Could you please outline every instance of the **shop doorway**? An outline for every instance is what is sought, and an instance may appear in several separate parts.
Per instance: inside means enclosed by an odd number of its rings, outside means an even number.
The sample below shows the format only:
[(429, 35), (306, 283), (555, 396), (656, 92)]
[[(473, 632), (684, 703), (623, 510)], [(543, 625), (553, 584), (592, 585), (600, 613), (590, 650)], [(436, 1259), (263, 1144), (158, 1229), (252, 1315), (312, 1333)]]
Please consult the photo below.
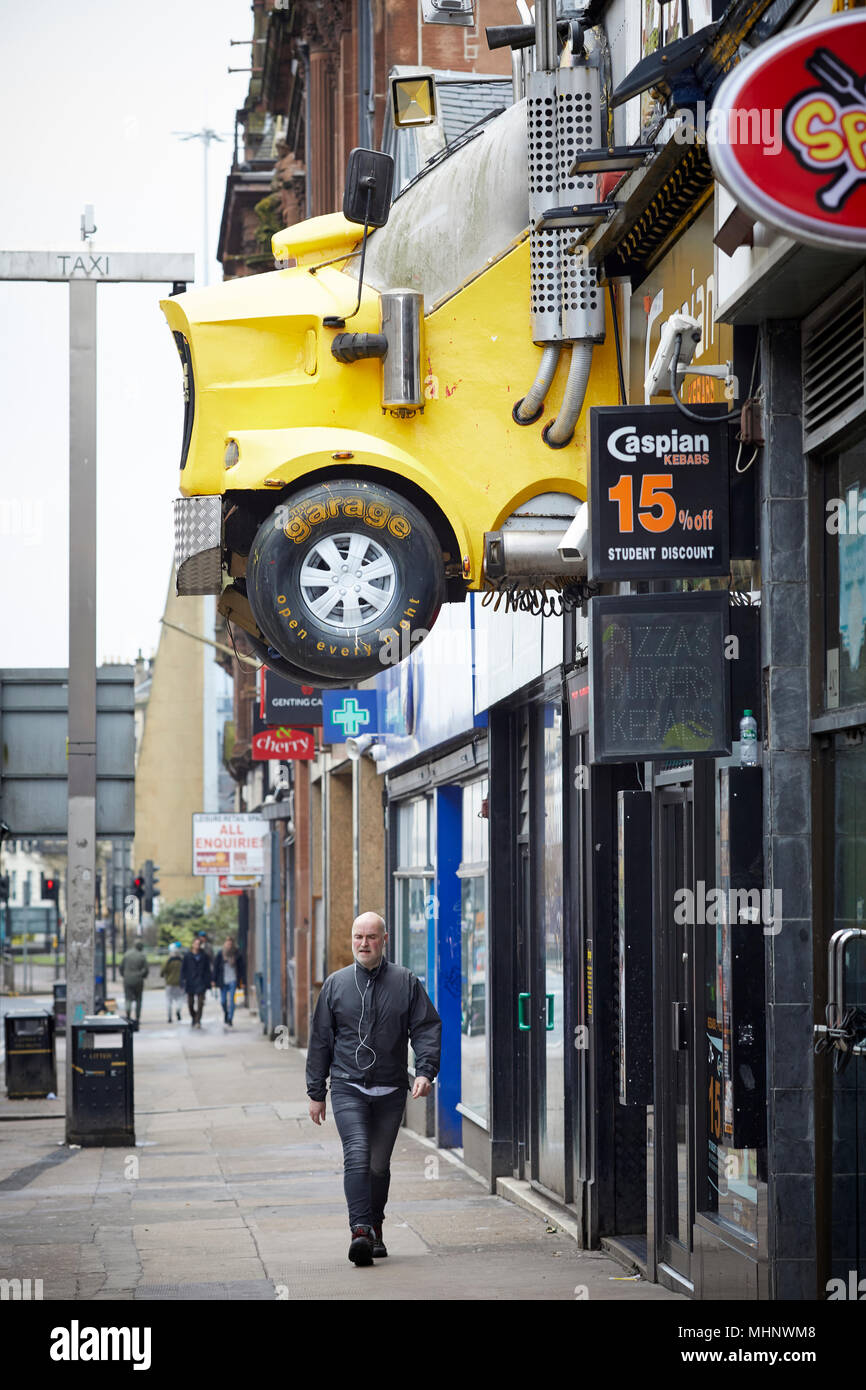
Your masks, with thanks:
[(655, 852), (658, 890), (654, 936), (655, 1083), (654, 1087), (655, 1225), (657, 1261), (691, 1284), (692, 1231), (695, 1207), (693, 1150), (695, 997), (694, 927), (680, 920), (685, 914), (676, 908), (684, 902), (679, 890), (687, 889), (694, 899), (692, 798), (689, 788), (667, 788), (657, 791)]
[(517, 1064), (518, 1132), (525, 1140), (521, 1176), (561, 1203), (572, 1201), (572, 1124), (567, 1105), (570, 1059), (564, 1040), (569, 1036), (571, 1003), (566, 985), (569, 965), (566, 926), (567, 900), (565, 877), (565, 816), (563, 796), (563, 710), (558, 698), (530, 707), (524, 714), (522, 746), (528, 834), (518, 858), (519, 873), (517, 979)]
[[(862, 790), (866, 780), (866, 745), (843, 732), (834, 737), (832, 819), (828, 820), (826, 864), (833, 866), (833, 875), (825, 890), (832, 895), (832, 915), (828, 914), (832, 938), (841, 942), (834, 964), (837, 1023), (846, 1015), (850, 1027), (856, 1027), (866, 1015), (866, 809)], [(829, 1253), (826, 1228), (823, 1234), (829, 1257), (828, 1295), (838, 1300), (866, 1297), (866, 1056), (849, 1054), (841, 1057), (834, 1051), (819, 1058), (824, 1084), (831, 1086), (832, 1124), (829, 1129), (832, 1176), (829, 1198)]]

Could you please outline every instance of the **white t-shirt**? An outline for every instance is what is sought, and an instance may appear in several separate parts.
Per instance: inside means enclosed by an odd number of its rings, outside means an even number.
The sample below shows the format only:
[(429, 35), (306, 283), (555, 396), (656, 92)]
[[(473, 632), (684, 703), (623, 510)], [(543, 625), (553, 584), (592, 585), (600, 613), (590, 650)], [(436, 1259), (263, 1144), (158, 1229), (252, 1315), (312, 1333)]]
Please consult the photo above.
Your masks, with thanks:
[(398, 1088), (395, 1086), (389, 1086), (367, 1087), (363, 1086), (358, 1083), (350, 1083), (350, 1084), (363, 1093), (374, 1096), (382, 1096), (394, 1092)]

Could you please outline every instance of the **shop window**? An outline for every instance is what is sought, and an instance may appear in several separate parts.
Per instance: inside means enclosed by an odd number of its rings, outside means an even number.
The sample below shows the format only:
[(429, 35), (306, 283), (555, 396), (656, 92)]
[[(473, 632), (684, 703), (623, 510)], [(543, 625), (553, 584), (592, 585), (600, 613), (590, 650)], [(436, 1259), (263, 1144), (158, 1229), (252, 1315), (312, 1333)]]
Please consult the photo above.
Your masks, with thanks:
[(410, 969), (427, 988), (427, 941), (429, 920), (430, 880), (423, 877), (409, 877), (400, 879), (398, 903), (400, 922), (400, 963)]
[(706, 1037), (707, 1063), (705, 1071), (707, 1128), (704, 1201), (699, 1204), (699, 1209), (729, 1225), (745, 1240), (758, 1244), (758, 1152), (756, 1148), (735, 1147), (733, 1129), (733, 1091), (731, 1083), (731, 955), (730, 923), (721, 920), (714, 928), (707, 927), (706, 957)]
[(485, 814), (489, 781), (483, 779), (465, 786), (463, 794), (462, 835), (462, 861), (458, 872), (461, 878), (461, 1108), (487, 1125), (489, 1115), (488, 1016), (488, 820)]
[(824, 462), (825, 578), (825, 706), (831, 709), (866, 704), (866, 451), (862, 440), (834, 453)]
[(433, 865), (435, 850), (435, 835), (432, 797), (423, 797), (397, 806), (397, 866), (395, 871), (397, 924), (395, 951), (398, 962), (413, 972), (429, 991), (428, 976), (428, 938), (434, 916)]

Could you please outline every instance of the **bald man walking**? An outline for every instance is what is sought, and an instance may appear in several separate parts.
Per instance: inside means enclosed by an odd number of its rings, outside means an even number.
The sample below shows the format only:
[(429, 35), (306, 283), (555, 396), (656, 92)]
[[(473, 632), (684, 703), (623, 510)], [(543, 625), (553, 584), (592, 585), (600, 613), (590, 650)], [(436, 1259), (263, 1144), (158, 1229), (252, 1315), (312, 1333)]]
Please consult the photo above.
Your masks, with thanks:
[(322, 987), (313, 1017), (306, 1070), (310, 1117), (320, 1125), (326, 1117), (326, 1082), (330, 1074), (331, 1102), (344, 1154), (344, 1190), (348, 1206), (351, 1237), (348, 1258), (359, 1266), (372, 1264), (374, 1258), (388, 1255), (381, 1232), (390, 1183), (390, 1159), (403, 1115), (408, 1088), (407, 1047), (410, 1040), (416, 1057), (412, 1097), (428, 1095), (440, 1065), (441, 1020), (419, 979), (407, 969), (385, 958), (387, 935), (383, 918), (368, 911), (357, 918), (352, 927), (353, 964), (329, 976)]

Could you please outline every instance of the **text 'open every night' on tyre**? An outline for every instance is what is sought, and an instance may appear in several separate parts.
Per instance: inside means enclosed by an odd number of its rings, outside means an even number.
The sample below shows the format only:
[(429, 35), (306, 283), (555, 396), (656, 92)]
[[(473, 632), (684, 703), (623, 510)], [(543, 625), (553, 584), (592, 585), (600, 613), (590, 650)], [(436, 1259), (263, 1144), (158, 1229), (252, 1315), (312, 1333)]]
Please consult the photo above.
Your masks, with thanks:
[(431, 527), (419, 510), (392, 490), (371, 481), (329, 481), (309, 486), (285, 499), (259, 528), (252, 546), (247, 573), (247, 591), (253, 615), (267, 639), (291, 664), (322, 677), (361, 680), (382, 670), (380, 653), (395, 633), (418, 638), (432, 627), (444, 598), (445, 585), (442, 550)]

